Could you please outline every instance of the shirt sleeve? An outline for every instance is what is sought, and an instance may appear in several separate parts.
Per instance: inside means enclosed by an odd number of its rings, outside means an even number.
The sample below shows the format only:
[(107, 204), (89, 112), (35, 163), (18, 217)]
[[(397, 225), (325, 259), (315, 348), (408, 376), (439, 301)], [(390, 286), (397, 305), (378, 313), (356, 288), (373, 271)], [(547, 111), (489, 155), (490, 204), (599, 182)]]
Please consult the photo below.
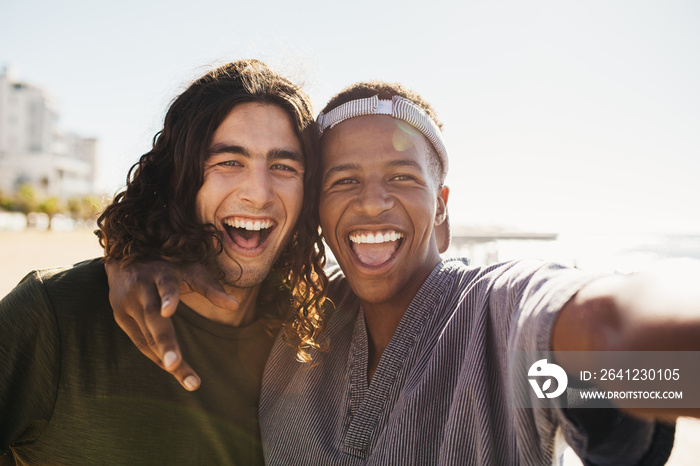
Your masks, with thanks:
[(19, 285), (0, 301), (0, 456), (8, 453), (9, 447), (15, 444), (30, 442), (38, 437), (50, 419), (56, 398), (59, 372), (59, 339), (56, 321), (47, 295), (38, 273), (35, 272), (26, 276)]
[[(672, 449), (675, 426), (659, 422), (641, 421), (614, 409), (568, 409), (565, 403), (553, 402), (550, 407), (526, 409), (528, 415), (534, 418), (534, 432), (519, 434), (531, 436), (530, 440), (539, 443), (540, 447), (556, 455), (555, 440), (559, 429), (564, 438), (586, 465), (613, 465), (664, 464)], [(501, 290), (511, 290), (507, 292), (495, 292), (491, 298), (503, 302), (491, 304), (512, 306), (514, 314), (508, 345), (509, 352), (551, 353), (553, 325), (560, 310), (584, 286), (599, 276), (554, 264), (537, 263), (533, 261), (516, 265), (500, 282)], [(518, 377), (520, 383), (527, 385), (526, 377)]]

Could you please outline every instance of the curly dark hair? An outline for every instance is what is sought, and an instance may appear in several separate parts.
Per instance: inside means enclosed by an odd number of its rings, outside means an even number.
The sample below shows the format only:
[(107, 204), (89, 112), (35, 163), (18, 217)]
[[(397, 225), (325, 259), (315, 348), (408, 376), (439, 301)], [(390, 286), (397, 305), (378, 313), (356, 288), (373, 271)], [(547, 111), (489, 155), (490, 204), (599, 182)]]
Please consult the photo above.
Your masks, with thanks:
[(125, 265), (137, 261), (162, 259), (175, 263), (205, 262), (222, 251), (221, 233), (211, 224), (205, 225), (196, 221), (196, 196), (204, 181), (204, 167), (213, 133), (237, 104), (250, 102), (277, 105), (290, 116), (305, 157), (304, 198), (301, 213), (291, 240), (282, 252), (262, 286), (257, 306), (271, 321), (279, 323), (287, 320), (294, 333), (298, 359), (310, 361), (309, 348), (321, 349), (320, 338), (324, 326), (323, 309), (328, 281), (323, 270), (325, 263), (325, 249), (319, 233), (318, 198), (320, 172), (317, 128), (314, 122), (309, 98), (300, 88), (259, 61), (250, 59), (233, 62), (213, 70), (195, 81), (173, 101), (165, 117), (163, 128), (154, 138), (152, 149), (129, 169), (125, 190), (119, 192), (99, 218), (97, 234), (105, 251), (105, 260), (115, 260)]

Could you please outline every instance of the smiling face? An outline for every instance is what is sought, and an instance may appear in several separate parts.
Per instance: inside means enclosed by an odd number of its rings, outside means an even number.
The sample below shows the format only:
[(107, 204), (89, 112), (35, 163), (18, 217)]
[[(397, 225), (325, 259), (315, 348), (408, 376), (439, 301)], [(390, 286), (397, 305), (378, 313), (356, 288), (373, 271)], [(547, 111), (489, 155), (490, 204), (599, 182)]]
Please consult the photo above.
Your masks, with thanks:
[(210, 264), (214, 273), (224, 272), (224, 284), (241, 288), (256, 287), (266, 278), (273, 264), (293, 234), (303, 200), (303, 187), (304, 161), (301, 145), (287, 113), (275, 104), (243, 103), (235, 106), (213, 134), (204, 168), (204, 182), (196, 196), (197, 214), (200, 222), (212, 224), (223, 233), (223, 252), (216, 257), (215, 264)]
[(353, 290), (364, 303), (406, 306), (440, 260), (434, 227), (444, 220), (447, 189), (438, 187), (430, 165), (430, 147), (427, 139), (411, 127), (389, 116), (373, 115), (349, 119), (324, 133), (322, 144), (323, 177), (320, 204), (321, 225), (325, 239), (344, 272)]

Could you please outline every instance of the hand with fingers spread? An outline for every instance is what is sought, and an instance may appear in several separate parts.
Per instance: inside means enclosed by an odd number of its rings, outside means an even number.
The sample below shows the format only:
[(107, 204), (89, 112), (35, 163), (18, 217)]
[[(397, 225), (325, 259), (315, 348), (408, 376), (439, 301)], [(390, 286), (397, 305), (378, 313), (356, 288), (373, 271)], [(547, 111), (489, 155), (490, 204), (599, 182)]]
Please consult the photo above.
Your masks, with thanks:
[(124, 266), (110, 260), (105, 265), (109, 286), (109, 299), (114, 311), (115, 320), (143, 354), (171, 374), (188, 390), (196, 390), (201, 382), (197, 374), (182, 357), (171, 319), (177, 308), (181, 294), (196, 292), (203, 296), (216, 306), (233, 311), (238, 308), (238, 301), (226, 293), (221, 285), (202, 264), (182, 264), (178, 265), (164, 261), (155, 261), (131, 264)]

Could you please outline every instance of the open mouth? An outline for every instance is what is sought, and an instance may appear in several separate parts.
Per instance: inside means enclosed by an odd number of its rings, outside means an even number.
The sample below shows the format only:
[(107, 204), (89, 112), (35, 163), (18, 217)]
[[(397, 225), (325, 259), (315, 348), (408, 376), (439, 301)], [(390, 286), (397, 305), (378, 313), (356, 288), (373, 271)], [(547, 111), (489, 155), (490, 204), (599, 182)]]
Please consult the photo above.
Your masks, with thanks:
[(350, 246), (351, 249), (363, 265), (374, 267), (381, 266), (390, 260), (401, 245), (404, 237), (403, 233), (392, 230), (377, 231), (361, 230), (352, 232), (349, 236)]
[(263, 245), (271, 233), (274, 229), (273, 221), (269, 219), (255, 219), (239, 217), (228, 218), (223, 220), (223, 225), (225, 230), (232, 242), (241, 248), (246, 249), (255, 249)]

